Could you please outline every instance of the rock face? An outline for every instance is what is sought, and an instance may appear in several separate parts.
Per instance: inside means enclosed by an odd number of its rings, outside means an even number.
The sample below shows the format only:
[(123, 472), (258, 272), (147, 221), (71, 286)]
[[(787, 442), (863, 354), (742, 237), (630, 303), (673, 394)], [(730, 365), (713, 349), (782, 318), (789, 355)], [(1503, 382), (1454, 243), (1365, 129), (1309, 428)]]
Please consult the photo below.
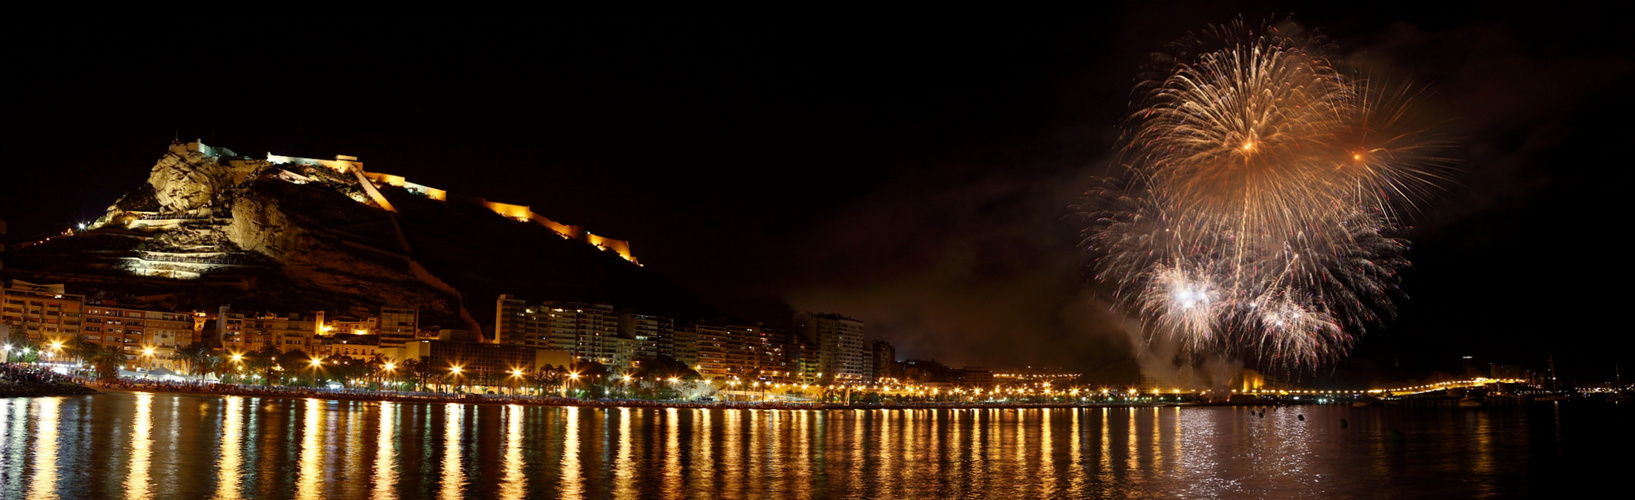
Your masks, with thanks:
[(287, 312), (326, 310), (361, 316), (375, 314), (380, 306), (420, 307), (423, 324), (485, 332), (490, 325), (472, 318), (493, 318), (494, 298), (503, 293), (539, 300), (602, 302), (680, 318), (707, 310), (691, 293), (609, 251), (569, 238), (544, 226), (499, 215), (480, 200), (434, 197), (389, 184), (363, 186), (365, 174), (353, 159), (329, 161), (268, 155), (266, 159), (239, 157), (228, 150), (192, 143), (173, 145), (152, 168), (148, 182), (122, 197), (86, 232), (31, 247), (8, 258), (8, 268), (25, 268), (50, 277), (86, 275), (89, 288), (105, 288), (123, 279), (138, 284), (147, 295), (185, 288), (195, 295), (173, 307), (207, 309), (230, 301), (236, 309)]
[(187, 212), (204, 207), (228, 189), (237, 185), (248, 175), (250, 166), (240, 161), (238, 165), (224, 164), (216, 158), (197, 151), (190, 151), (179, 145), (173, 145), (167, 153), (153, 168), (148, 181), (154, 191), (154, 197), (162, 211), (173, 213)]
[(365, 197), (357, 176), (309, 160), (292, 158), (283, 163), (235, 156), (230, 150), (193, 143), (172, 145), (152, 168), (147, 184), (119, 199), (76, 244), (94, 241), (97, 255), (121, 255), (108, 266), (134, 276), (211, 282), (254, 283), (259, 290), (237, 300), (296, 311), (318, 307), (326, 310), (352, 303), (364, 314), (381, 305), (421, 307), (425, 314), (450, 328), (477, 329), (463, 318), (460, 293), (417, 266), (392, 214)]
[(251, 196), (238, 198), (229, 212), (231, 221), (224, 229), (226, 239), (244, 251), (256, 252), (280, 262), (288, 263), (292, 257), (289, 251), (296, 241), (306, 236), (300, 228), (291, 225), (280, 209), (278, 200), (264, 197)]

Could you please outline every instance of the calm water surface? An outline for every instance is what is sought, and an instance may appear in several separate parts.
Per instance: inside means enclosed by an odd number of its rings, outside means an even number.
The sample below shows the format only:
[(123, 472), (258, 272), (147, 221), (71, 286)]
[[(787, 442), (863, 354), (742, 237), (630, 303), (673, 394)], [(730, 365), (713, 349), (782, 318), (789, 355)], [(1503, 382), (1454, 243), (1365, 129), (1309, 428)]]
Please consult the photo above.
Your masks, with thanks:
[(757, 498), (1051, 498), (1162, 497), (1166, 498), (1323, 497), (1457, 498), (1550, 496), (1623, 483), (1597, 475), (1631, 471), (1631, 407), (1577, 403), (1476, 409), (1312, 406), (1276, 410), (1228, 407), (990, 410), (769, 410), (605, 409), (524, 406), (390, 403), (110, 392), (97, 396), (0, 399), (0, 498)]

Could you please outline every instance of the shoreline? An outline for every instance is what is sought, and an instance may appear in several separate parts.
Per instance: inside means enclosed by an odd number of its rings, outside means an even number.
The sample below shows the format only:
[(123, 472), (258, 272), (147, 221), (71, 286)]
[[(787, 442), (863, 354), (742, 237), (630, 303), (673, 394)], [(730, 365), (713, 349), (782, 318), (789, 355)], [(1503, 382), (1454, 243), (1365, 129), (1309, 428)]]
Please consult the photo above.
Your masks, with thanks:
[(7, 363), (2, 363), (0, 367), (0, 398), (25, 397), (45, 397), (91, 395), (98, 393), (96, 389), (89, 386), (80, 379), (59, 374), (46, 370)]
[(84, 385), (67, 384), (59, 383), (33, 384), (23, 384), (9, 383), (0, 385), (0, 398), (62, 397), (69, 396), (86, 396), (99, 394), (103, 391)]
[(453, 395), (441, 396), (383, 393), (356, 393), (235, 387), (233, 392), (177, 388), (125, 387), (95, 386), (99, 391), (108, 392), (179, 394), (275, 398), (282, 399), (316, 399), (347, 401), (439, 404), (450, 403), (473, 405), (507, 405), (602, 408), (766, 409), (812, 410), (915, 409), (1043, 409), (1068, 408), (1145, 408), (1199, 406), (1267, 406), (1275, 404), (1264, 401), (1236, 403), (1164, 402), (1102, 403), (1074, 403), (1062, 402), (1040, 403), (999, 402), (895, 403), (851, 403), (729, 402), (642, 401), (638, 400), (589, 400), (570, 398), (545, 398), (530, 396), (472, 395)]

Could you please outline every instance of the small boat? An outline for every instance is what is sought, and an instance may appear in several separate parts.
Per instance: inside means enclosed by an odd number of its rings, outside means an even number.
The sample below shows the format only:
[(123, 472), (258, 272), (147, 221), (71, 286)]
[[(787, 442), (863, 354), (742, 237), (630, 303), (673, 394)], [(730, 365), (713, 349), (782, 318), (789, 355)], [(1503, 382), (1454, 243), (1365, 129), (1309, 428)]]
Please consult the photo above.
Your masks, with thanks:
[(1457, 402), (1457, 406), (1463, 408), (1476, 408), (1484, 406), (1482, 398), (1473, 396), (1462, 398)]

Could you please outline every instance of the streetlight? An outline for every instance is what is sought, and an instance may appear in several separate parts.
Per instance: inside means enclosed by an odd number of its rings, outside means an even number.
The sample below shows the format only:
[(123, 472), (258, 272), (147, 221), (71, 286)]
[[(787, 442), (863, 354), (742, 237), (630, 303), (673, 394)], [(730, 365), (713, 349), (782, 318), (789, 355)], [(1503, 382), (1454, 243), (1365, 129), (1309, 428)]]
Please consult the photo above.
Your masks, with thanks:
[(383, 386), (388, 373), (395, 371), (396, 365), (391, 362), (387, 362), (383, 364), (383, 369), (380, 376)]
[(313, 385), (316, 386), (318, 382), (316, 375), (317, 371), (322, 364), (322, 359), (314, 357), (310, 359), (309, 366), (312, 370), (313, 373), (312, 380)]
[(457, 382), (459, 377), (463, 370), (461, 366), (457, 365), (454, 365), (450, 367), (451, 377)]

